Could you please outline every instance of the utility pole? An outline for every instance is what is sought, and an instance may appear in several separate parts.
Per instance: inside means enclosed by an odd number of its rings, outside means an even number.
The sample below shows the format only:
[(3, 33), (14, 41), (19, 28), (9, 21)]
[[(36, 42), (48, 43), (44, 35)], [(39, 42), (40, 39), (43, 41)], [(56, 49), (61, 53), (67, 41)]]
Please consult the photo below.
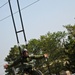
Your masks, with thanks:
[[(23, 22), (20, 9), (19, 1), (17, 0), (17, 4), (19, 12), (20, 19), (22, 28), (21, 30), (17, 31), (15, 22), (13, 14), (12, 8), (10, 0), (8, 0), (10, 10), (13, 23), (15, 31), (17, 41), (20, 53), (21, 57), (22, 55), (22, 53), (21, 48), (19, 42), (20, 44), (19, 40), (18, 33), (23, 32), (24, 38), (26, 44), (27, 46), (27, 42), (24, 29)], [(14, 75), (17, 75), (15, 73), (14, 71)], [(23, 62), (20, 63), (23, 65)]]
[[(27, 42), (25, 32), (23, 24), (23, 22), (20, 9), (19, 1), (17, 0), (17, 4), (19, 12), (20, 19), (22, 28), (21, 30), (17, 31), (15, 22), (12, 9), (10, 0), (8, 0), (10, 9), (12, 19), (15, 31), (17, 41), (18, 45), (19, 46), (20, 46), (19, 43), (20, 43), (19, 40), (18, 33), (23, 32), (24, 38), (26, 44), (27, 46)], [(20, 51), (20, 55), (21, 53), (21, 49), (19, 49)]]
[(19, 0), (17, 0), (17, 2), (19, 13), (20, 18), (22, 27), (23, 31), (22, 29), (24, 36), (24, 38), (27, 45), (27, 40), (26, 39), (24, 27), (22, 17), (21, 13), (20, 9), (21, 11), (20, 7)]

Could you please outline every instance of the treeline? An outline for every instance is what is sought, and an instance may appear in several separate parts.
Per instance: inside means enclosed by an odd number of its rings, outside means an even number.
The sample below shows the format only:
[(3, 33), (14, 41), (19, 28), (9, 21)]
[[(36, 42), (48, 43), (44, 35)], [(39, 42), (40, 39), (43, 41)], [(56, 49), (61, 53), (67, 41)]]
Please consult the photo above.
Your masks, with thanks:
[[(42, 54), (47, 53), (49, 56), (48, 60), (47, 63), (45, 59), (37, 60), (35, 61), (36, 65), (35, 63), (36, 66), (35, 67), (42, 71), (45, 75), (49, 75), (47, 74), (49, 70), (51, 73), (57, 74), (61, 72), (63, 70), (69, 70), (73, 73), (75, 73), (75, 25), (68, 25), (63, 27), (67, 29), (67, 32), (63, 31), (63, 32), (60, 31), (51, 33), (49, 32), (45, 35), (41, 35), (39, 39), (32, 39), (28, 41), (27, 50), (28, 48), (29, 54)], [(9, 54), (8, 54), (6, 58), (5, 56), (5, 61), (9, 63), (13, 62), (16, 58), (17, 59), (18, 56), (20, 56), (18, 46), (15, 45), (15, 46), (11, 48)], [(12, 70), (10, 69), (11, 70), (6, 70), (6, 75), (12, 75), (11, 72), (12, 74)], [(24, 48), (27, 46), (24, 45), (20, 45)], [(48, 62), (48, 66), (47, 64)]]

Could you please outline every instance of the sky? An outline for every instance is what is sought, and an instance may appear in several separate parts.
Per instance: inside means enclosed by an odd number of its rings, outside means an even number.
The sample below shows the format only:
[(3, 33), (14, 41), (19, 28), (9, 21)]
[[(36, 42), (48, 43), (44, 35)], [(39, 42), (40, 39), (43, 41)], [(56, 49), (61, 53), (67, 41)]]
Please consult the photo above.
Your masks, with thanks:
[[(41, 35), (44, 35), (48, 33), (49, 32), (53, 32), (62, 31), (66, 31), (66, 29), (62, 26), (65, 25), (71, 24), (74, 25), (75, 23), (75, 18), (74, 20), (75, 14), (75, 0), (39, 0), (34, 4), (26, 8), (23, 8), (31, 4), (36, 1), (38, 0), (19, 0), (20, 4), (20, 5), (22, 16), (25, 32), (27, 40), (28, 42), (31, 39), (36, 38), (34, 39), (39, 39)], [(8, 1), (9, 0), (0, 0), (0, 75), (4, 75), (5, 74), (3, 66), (6, 62), (4, 60), (7, 55), (8, 55), (11, 48), (12, 47), (15, 45), (17, 45), (17, 42), (14, 28), (11, 16), (8, 15), (12, 14), (10, 12)], [(21, 30), (21, 25), (19, 16), (18, 12), (15, 14), (14, 15), (14, 17), (17, 30)], [(16, 13), (14, 12), (18, 11), (17, 5), (16, 0), (11, 0), (12, 10), (13, 8), (13, 13)], [(23, 44), (24, 43), (23, 34), (19, 34), (20, 44)], [(7, 4), (2, 7), (1, 6), (6, 3), (7, 1)], [(8, 16), (9, 16), (9, 17), (3, 20), (2, 19), (6, 17)]]

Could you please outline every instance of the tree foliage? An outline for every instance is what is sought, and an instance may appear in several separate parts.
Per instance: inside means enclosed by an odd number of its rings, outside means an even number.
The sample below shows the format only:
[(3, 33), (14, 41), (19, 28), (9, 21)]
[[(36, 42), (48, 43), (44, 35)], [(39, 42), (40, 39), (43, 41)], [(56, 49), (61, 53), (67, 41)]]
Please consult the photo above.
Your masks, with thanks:
[[(35, 67), (39, 69), (46, 75), (47, 75), (48, 69), (52, 72), (50, 73), (54, 73), (58, 74), (61, 70), (66, 69), (64, 70), (69, 70), (73, 72), (74, 72), (75, 68), (75, 62), (74, 64), (75, 60), (74, 58), (75, 56), (75, 26), (69, 25), (65, 26), (63, 26), (67, 29), (67, 33), (64, 32), (66, 31), (62, 32), (60, 31), (51, 33), (49, 32), (45, 35), (41, 35), (39, 39), (32, 39), (28, 41), (28, 45), (27, 48), (29, 52), (29, 54), (42, 54), (47, 53), (49, 56), (48, 63), (45, 59), (37, 60), (36, 59), (35, 65), (36, 63)], [(7, 61), (9, 63), (13, 62), (16, 58), (17, 59), (18, 56), (20, 56), (18, 46), (14, 45), (16, 46), (12, 47), (9, 53), (5, 59), (5, 61)], [(8, 70), (7, 73), (12, 73), (12, 71)], [(24, 48), (27, 46), (23, 45), (21, 46)]]
[(66, 63), (66, 68), (70, 70), (70, 71), (75, 73), (75, 57), (74, 59), (75, 55), (75, 25), (68, 25), (66, 26), (65, 26), (68, 32), (68, 37), (66, 41), (65, 42), (65, 54), (67, 55), (68, 59), (68, 63)]

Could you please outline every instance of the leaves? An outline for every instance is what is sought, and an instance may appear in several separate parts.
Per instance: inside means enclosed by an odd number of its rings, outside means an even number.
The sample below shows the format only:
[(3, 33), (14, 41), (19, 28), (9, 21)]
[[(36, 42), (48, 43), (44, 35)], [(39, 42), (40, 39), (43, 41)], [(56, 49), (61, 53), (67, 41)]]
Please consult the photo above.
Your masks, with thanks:
[(65, 42), (67, 43), (64, 44), (65, 48), (65, 54), (67, 55), (68, 59), (68, 63), (66, 63), (66, 68), (70, 70), (70, 71), (74, 73), (75, 71), (75, 57), (74, 59), (75, 55), (75, 25), (67, 25), (66, 28), (68, 31), (68, 37), (66, 41)]
[[(74, 26), (70, 25), (66, 25), (68, 26), (63, 26), (67, 29), (67, 33), (64, 32), (66, 31), (62, 32), (60, 31), (51, 33), (49, 32), (45, 35), (41, 35), (39, 39), (33, 39), (29, 40), (27, 48), (28, 48), (29, 54), (42, 54), (46, 53), (50, 56), (49, 57), (48, 61), (50, 69), (52, 73), (56, 73), (59, 72), (64, 69), (66, 70), (67, 69), (72, 70), (70, 71), (75, 72), (74, 69), (75, 71), (75, 58), (74, 60), (75, 54), (75, 24)], [(18, 47), (15, 45), (16, 46), (12, 47), (9, 53), (5, 59), (5, 61), (7, 61), (9, 63), (15, 60), (15, 58), (16, 60), (18, 56), (20, 56)], [(48, 69), (45, 59), (41, 59), (43, 60), (36, 60), (35, 63), (35, 67), (39, 69), (44, 73), (48, 71)], [(21, 46), (24, 48), (27, 46), (23, 45)], [(10, 73), (10, 71), (7, 72)], [(47, 75), (47, 74), (48, 73), (44, 74)]]

